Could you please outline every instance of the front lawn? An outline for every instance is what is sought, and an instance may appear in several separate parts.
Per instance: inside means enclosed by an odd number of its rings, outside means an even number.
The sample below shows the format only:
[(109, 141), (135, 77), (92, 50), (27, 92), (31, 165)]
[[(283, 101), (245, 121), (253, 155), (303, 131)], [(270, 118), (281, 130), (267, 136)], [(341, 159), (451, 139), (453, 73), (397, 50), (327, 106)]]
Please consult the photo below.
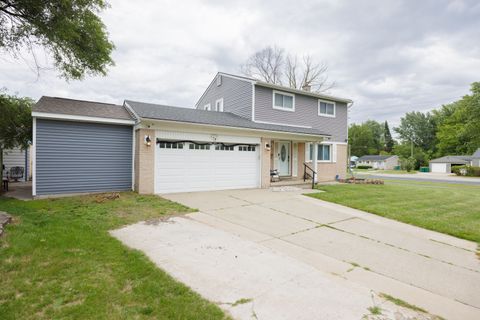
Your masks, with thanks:
[(373, 213), (382, 216), (432, 230), (452, 235), (461, 238), (474, 241), (480, 243), (480, 187), (466, 185), (439, 183), (387, 180), (384, 185), (365, 185), (343, 184), (319, 186), (319, 189), (326, 192), (309, 194), (313, 197)]
[(158, 268), (139, 251), (129, 249), (108, 234), (108, 230), (141, 220), (160, 218), (175, 213), (192, 211), (186, 207), (155, 196), (141, 196), (134, 193), (120, 193), (120, 198), (113, 199), (103, 196), (92, 196), (30, 201), (26, 202), (0, 197), (0, 211), (6, 211), (14, 217), (14, 223), (8, 226), (4, 235), (0, 240), (0, 319), (214, 319), (225, 319), (225, 315), (218, 306), (205, 300)]

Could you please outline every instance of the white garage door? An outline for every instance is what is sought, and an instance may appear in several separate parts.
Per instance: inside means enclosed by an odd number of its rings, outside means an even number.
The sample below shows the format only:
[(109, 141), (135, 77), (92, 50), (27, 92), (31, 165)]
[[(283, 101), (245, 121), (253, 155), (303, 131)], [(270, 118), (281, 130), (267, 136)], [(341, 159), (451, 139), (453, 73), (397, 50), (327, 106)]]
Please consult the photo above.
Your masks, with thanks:
[(447, 164), (443, 163), (432, 163), (431, 166), (431, 172), (436, 173), (446, 173), (447, 171)]
[(209, 144), (205, 142), (169, 142), (160, 140), (156, 143), (155, 192), (160, 193), (199, 191), (248, 188), (255, 188), (260, 186), (260, 167), (259, 146), (254, 144), (234, 145), (230, 143), (224, 143)]

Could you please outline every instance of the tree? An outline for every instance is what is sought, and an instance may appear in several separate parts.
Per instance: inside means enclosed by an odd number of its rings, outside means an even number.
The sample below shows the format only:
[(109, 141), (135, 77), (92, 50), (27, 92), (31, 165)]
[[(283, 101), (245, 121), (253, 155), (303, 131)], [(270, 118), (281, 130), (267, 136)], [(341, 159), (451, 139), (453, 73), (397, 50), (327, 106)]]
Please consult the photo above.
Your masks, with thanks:
[(334, 82), (329, 82), (326, 74), (328, 70), (328, 66), (324, 63), (318, 63), (309, 55), (304, 55), (300, 60), (297, 55), (287, 54), (283, 48), (269, 46), (256, 52), (248, 58), (245, 64), (241, 66), (242, 73), (248, 76), (270, 83), (280, 85), (287, 85), (292, 88), (318, 92), (323, 92), (329, 90), (334, 86)]
[[(429, 156), (422, 148), (414, 146), (413, 159), (413, 168), (418, 169), (422, 166), (428, 166)], [(411, 143), (402, 143), (400, 144), (396, 144), (393, 148), (393, 154), (398, 156), (402, 159), (412, 159), (411, 154)]]
[(29, 98), (21, 98), (14, 95), (9, 95), (4, 92), (0, 92), (0, 168), (3, 168), (3, 150), (18, 147), (26, 149), (32, 138), (32, 128), (31, 107), (34, 102)]
[(471, 85), (471, 95), (466, 95), (460, 100), (448, 105), (443, 106), (441, 110), (434, 112), (435, 117), (438, 129), (436, 135), (437, 141), (438, 155), (456, 154), (463, 155), (461, 154), (469, 155), (476, 151), (480, 146), (480, 82), (476, 82)]
[(40, 69), (34, 50), (37, 46), (43, 47), (53, 58), (54, 65), (66, 79), (82, 79), (86, 74), (95, 75), (105, 75), (108, 67), (114, 64), (111, 54), (115, 46), (108, 39), (106, 28), (97, 14), (108, 6), (104, 0), (67, 0), (59, 1), (49, 0), (41, 1), (19, 0), (0, 0), (0, 49), (11, 52), (14, 56), (18, 56), (22, 48), (26, 48), (33, 56), (38, 73)]
[(432, 153), (435, 151), (436, 137), (435, 138), (436, 130), (436, 124), (433, 115), (428, 112), (427, 113), (417, 112), (413, 111), (406, 114), (401, 120), (400, 126), (393, 129), (398, 133), (402, 143), (410, 143), (421, 148), (424, 152)]
[(254, 53), (241, 68), (243, 73), (248, 76), (259, 79), (272, 84), (282, 85), (282, 74), (285, 62), (284, 53), (284, 49), (275, 46), (273, 47), (269, 46)]
[(381, 124), (373, 120), (368, 120), (361, 124), (351, 124), (349, 128), (349, 135), (348, 140), (351, 147), (351, 155), (360, 157), (366, 155), (379, 154), (382, 149), (383, 151), (383, 129)]
[(384, 129), (384, 140), (385, 142), (384, 147), (384, 151), (391, 153), (393, 149), (394, 145), (394, 141), (391, 135), (387, 120), (386, 122), (385, 120)]

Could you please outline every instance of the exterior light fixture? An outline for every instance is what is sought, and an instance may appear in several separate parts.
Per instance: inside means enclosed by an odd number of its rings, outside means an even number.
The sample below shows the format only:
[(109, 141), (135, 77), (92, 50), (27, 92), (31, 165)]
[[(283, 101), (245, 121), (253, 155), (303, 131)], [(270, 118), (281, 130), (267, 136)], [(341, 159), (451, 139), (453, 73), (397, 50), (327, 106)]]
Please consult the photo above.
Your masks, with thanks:
[(266, 151), (270, 151), (271, 149), (271, 147), (269, 143), (265, 143), (265, 149)]
[(149, 135), (146, 135), (144, 139), (145, 145), (147, 146), (151, 146), (151, 139)]

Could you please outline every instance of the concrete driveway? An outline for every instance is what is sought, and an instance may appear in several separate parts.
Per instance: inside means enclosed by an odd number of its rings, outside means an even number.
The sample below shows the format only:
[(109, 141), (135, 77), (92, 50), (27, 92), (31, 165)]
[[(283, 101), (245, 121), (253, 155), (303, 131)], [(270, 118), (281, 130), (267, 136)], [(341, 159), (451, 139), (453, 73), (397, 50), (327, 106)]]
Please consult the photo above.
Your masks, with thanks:
[(381, 292), (401, 299), (447, 319), (480, 319), (480, 261), (476, 255), (477, 247), (475, 243), (415, 227), (353, 209), (307, 197), (301, 194), (307, 190), (278, 191), (268, 190), (234, 190), (226, 191), (173, 194), (164, 197), (194, 208), (199, 208), (199, 212), (157, 223), (140, 223), (113, 231), (112, 234), (131, 247), (142, 250), (159, 266), (210, 300), (216, 302), (238, 319), (360, 319), (370, 313), (369, 307), (380, 306), (386, 319), (430, 319), (427, 315), (396, 306), (381, 297)]

